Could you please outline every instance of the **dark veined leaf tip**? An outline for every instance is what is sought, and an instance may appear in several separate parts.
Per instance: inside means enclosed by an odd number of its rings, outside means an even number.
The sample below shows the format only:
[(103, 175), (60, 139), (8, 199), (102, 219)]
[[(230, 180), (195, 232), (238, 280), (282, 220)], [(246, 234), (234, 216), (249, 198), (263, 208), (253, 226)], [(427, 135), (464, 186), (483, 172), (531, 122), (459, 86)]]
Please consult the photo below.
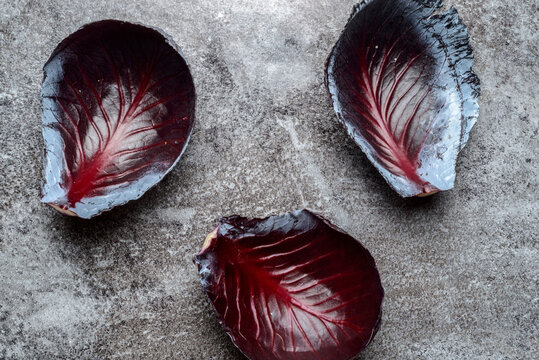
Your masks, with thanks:
[(237, 216), (225, 217), (220, 220), (217, 228), (208, 235), (200, 252), (193, 260), (198, 266), (202, 285), (208, 296), (221, 324), (236, 346), (251, 360), (281, 360), (288, 359), (305, 360), (320, 359), (345, 360), (352, 359), (372, 340), (380, 324), (382, 299), (384, 294), (374, 260), (368, 251), (356, 240), (321, 217), (307, 210), (303, 210), (261, 219), (250, 219)]
[(186, 146), (193, 127), (195, 104), (195, 90), (189, 67), (171, 38), (159, 30), (141, 25), (113, 20), (105, 20), (86, 25), (62, 41), (53, 52), (44, 67), (44, 78), (41, 92), (43, 132), (46, 149), (41, 200), (64, 214), (88, 218), (139, 197), (164, 177), (178, 161)]
[(350, 135), (390, 185), (402, 196), (424, 196), (454, 187), (456, 158), (459, 152), (466, 144), (470, 130), (477, 120), (479, 109), (477, 100), (480, 92), (479, 79), (472, 71), (473, 55), (466, 29), (454, 7), (437, 15), (443, 4), (443, 0), (368, 0), (356, 5), (344, 30), (329, 56), (326, 67), (326, 83), (337, 117), (345, 126)]

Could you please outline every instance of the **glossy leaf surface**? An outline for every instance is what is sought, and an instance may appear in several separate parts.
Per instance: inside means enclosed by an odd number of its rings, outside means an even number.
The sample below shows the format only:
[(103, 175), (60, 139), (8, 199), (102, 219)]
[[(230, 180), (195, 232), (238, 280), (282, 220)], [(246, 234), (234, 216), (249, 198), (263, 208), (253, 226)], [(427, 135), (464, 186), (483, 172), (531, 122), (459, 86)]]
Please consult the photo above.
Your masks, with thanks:
[(478, 116), (479, 79), (472, 71), (473, 55), (468, 39), (467, 31), (454, 8), (439, 14), (434, 13), (442, 7), (442, 0), (366, 0), (357, 6), (329, 58), (327, 65), (327, 86), (337, 115), (351, 136), (391, 186), (402, 196), (422, 195), (453, 188), (455, 178), (455, 165), (458, 152), (464, 147), (470, 131)]
[(194, 258), (202, 278), (201, 282), (211, 301), (222, 325), (238, 348), (250, 359), (264, 360), (289, 359), (301, 360), (322, 359), (350, 359), (359, 353), (373, 338), (380, 320), (383, 291), (373, 257), (359, 242), (332, 225), (326, 220), (308, 211), (304, 210), (264, 219), (248, 219), (236, 216), (221, 219), (216, 230), (208, 235), (202, 251)]
[(106, 20), (85, 26), (62, 41), (54, 51), (44, 67), (45, 75), (41, 90), (43, 133), (46, 149), (42, 202), (47, 203), (66, 214), (89, 218), (113, 207), (137, 198), (162, 179), (179, 159), (188, 141), (194, 120), (195, 92), (192, 78), (188, 66), (171, 39), (158, 30), (139, 25), (111, 20)]

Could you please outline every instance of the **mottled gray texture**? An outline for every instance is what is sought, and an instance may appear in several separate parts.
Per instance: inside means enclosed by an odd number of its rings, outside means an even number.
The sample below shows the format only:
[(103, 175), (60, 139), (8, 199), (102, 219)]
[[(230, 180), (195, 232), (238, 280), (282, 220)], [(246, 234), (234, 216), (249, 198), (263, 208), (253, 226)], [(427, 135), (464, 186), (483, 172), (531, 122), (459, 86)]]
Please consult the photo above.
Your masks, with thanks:
[[(220, 216), (234, 214), (261, 216), (306, 207), (319, 212), (361, 240), (377, 260), (386, 293), (382, 328), (361, 359), (534, 359), (538, 349), (538, 150), (537, 65), (539, 37), (536, 0), (453, 0), (469, 29), (476, 56), (475, 70), (482, 80), (481, 115), (458, 162), (456, 189), (425, 199), (402, 200), (393, 192), (337, 122), (323, 84), (323, 65), (351, 10), (354, 0), (282, 0), (126, 1), (0, 0), (0, 359), (60, 358), (191, 359), (242, 359), (219, 326), (202, 291), (192, 257)], [(173, 36), (190, 62), (198, 93), (197, 121), (190, 144), (181, 162), (162, 182), (139, 200), (89, 221), (65, 217), (39, 203), (43, 148), (39, 100), (42, 66), (58, 42), (85, 23), (105, 18), (117, 18), (158, 26)]]

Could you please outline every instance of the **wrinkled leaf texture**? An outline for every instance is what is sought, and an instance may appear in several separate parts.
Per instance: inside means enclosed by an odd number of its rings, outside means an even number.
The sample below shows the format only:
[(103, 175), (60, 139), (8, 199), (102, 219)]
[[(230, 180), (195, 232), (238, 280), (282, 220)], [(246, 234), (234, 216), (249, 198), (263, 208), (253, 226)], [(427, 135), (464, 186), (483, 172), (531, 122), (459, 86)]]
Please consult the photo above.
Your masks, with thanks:
[(455, 166), (457, 155), (467, 142), (468, 135), (478, 116), (479, 78), (472, 72), (473, 54), (469, 42), (467, 31), (454, 8), (441, 13), (435, 13), (443, 6), (443, 0), (371, 0), (361, 2), (354, 10), (351, 17), (328, 59), (326, 73), (326, 83), (338, 118), (345, 126), (349, 134), (392, 187), (403, 197), (423, 195), (453, 188), (455, 178)]
[(173, 41), (159, 29), (113, 20), (106, 20), (87, 25), (63, 40), (54, 51), (44, 67), (45, 75), (41, 90), (43, 130), (46, 152), (42, 190), (42, 202), (47, 203), (63, 213), (88, 218), (137, 198), (162, 179), (179, 159), (188, 141), (194, 121), (195, 97), (194, 85), (188, 66)]
[(383, 290), (374, 260), (367, 250), (356, 240), (331, 224), (325, 219), (306, 210), (262, 219), (248, 219), (236, 216), (221, 219), (216, 230), (208, 236), (202, 250), (194, 259), (202, 278), (201, 282), (215, 310), (219, 320), (237, 347), (250, 359), (267, 360), (352, 359), (370, 342), (377, 330), (380, 319)]

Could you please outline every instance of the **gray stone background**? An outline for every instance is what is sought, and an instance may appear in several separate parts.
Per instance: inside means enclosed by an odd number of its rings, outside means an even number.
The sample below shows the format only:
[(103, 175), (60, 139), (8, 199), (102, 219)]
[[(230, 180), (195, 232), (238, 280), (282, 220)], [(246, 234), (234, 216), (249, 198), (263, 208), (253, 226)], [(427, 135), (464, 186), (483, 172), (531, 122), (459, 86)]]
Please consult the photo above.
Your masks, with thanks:
[[(481, 115), (459, 160), (457, 182), (454, 190), (424, 199), (400, 199), (383, 180), (337, 122), (323, 84), (324, 61), (349, 16), (354, 0), (197, 0), (172, 1), (0, 0), (0, 358), (4, 359), (144, 359), (243, 359), (216, 321), (199, 283), (192, 257), (221, 215), (263, 216), (306, 207), (319, 212), (363, 242), (376, 259), (386, 291), (382, 328), (360, 359), (538, 359), (538, 144), (538, 1), (454, 0), (456, 6), (469, 29), (476, 56), (475, 70), (482, 80)], [(42, 66), (58, 42), (87, 22), (108, 18), (124, 19), (161, 27), (175, 39), (191, 64), (198, 94), (197, 121), (190, 145), (178, 166), (157, 186), (139, 200), (88, 221), (62, 216), (39, 202), (43, 149), (39, 100)]]

